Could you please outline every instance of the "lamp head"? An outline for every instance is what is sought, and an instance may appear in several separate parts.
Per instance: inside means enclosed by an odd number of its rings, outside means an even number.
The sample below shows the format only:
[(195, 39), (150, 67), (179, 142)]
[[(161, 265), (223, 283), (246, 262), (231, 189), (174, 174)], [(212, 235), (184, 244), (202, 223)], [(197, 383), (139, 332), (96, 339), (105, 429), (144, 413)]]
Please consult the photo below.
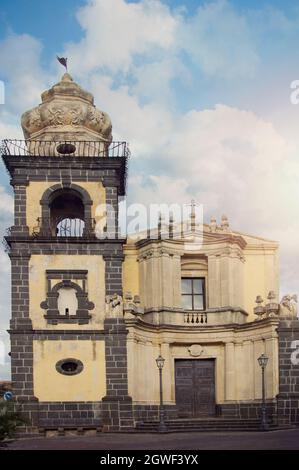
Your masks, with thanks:
[(268, 360), (269, 358), (264, 354), (263, 354), (258, 358), (258, 362), (261, 368), (265, 368), (267, 366)]
[(165, 360), (161, 355), (161, 354), (157, 357), (156, 361), (157, 367), (160, 369), (162, 369), (164, 365)]

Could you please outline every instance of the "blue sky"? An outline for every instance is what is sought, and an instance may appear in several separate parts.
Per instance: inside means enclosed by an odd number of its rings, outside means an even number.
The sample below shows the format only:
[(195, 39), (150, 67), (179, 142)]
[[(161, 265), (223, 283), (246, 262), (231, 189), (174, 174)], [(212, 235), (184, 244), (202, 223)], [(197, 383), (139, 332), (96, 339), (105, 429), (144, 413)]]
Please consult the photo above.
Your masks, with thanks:
[[(128, 191), (129, 201), (150, 202), (188, 202), (193, 198), (203, 205), (206, 222), (214, 214), (219, 221), (222, 214), (227, 214), (233, 229), (278, 240), (281, 247), (281, 293), (298, 292), (299, 274), (298, 266), (299, 194), (299, 106), (290, 103), (291, 82), (299, 79), (299, 3), (294, 1), (266, 0), (141, 0), (137, 1), (121, 0), (43, 0), (0, 0), (0, 77), (6, 84), (6, 103), (0, 106), (0, 138), (21, 138), (20, 117), (23, 112), (40, 103), (40, 93), (59, 80), (64, 70), (56, 61), (56, 54), (67, 55), (72, 77), (95, 95), (96, 105), (108, 113), (112, 119), (114, 138), (129, 141), (132, 153)], [(12, 223), (12, 195), (7, 175), (2, 166), (0, 170), (0, 226), (2, 231)], [(0, 317), (0, 330), (8, 328), (9, 266), (6, 255), (0, 250), (0, 304), (5, 306), (6, 313)]]

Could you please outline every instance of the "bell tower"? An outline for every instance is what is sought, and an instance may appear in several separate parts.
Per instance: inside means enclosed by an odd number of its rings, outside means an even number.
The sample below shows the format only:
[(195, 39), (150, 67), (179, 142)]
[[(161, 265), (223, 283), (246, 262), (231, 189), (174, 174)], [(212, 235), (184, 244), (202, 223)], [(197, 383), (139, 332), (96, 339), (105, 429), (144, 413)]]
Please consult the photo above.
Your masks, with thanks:
[(93, 96), (75, 83), (69, 74), (65, 73), (60, 82), (41, 94), (41, 104), (22, 115), (23, 141), (5, 140), (2, 149), (3, 160), (10, 175), (15, 197), (15, 218), (6, 240), (12, 268), (12, 309), (10, 329), (12, 376), (14, 398), (28, 416), (33, 429), (100, 429), (117, 430), (132, 428), (132, 402), (128, 394), (127, 370), (126, 329), (122, 316), (108, 306), (112, 298), (122, 300), (122, 269), (124, 240), (118, 235), (118, 196), (124, 196), (128, 150), (126, 142), (113, 142), (111, 121), (108, 115), (95, 107)]

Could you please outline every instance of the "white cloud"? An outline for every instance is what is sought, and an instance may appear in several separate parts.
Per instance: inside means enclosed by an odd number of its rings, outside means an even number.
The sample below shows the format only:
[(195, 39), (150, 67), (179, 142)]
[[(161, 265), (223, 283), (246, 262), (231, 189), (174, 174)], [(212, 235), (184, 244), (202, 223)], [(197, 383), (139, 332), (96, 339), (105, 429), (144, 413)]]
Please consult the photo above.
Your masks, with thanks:
[(85, 33), (85, 37), (78, 43), (68, 44), (67, 51), (72, 61), (72, 69), (81, 74), (95, 71), (102, 67), (107, 68), (113, 72), (127, 72), (136, 56), (151, 54), (156, 50), (168, 50), (173, 46), (175, 39), (175, 32), (177, 23), (175, 18), (170, 12), (169, 8), (159, 1), (155, 0), (145, 0), (138, 3), (128, 3), (123, 0), (92, 0), (77, 12), (77, 18)]
[(238, 13), (228, 1), (224, 0), (219, 0), (214, 2), (206, 3), (199, 7), (196, 15), (182, 22), (178, 39), (182, 46), (196, 64), (201, 68), (203, 72), (209, 76), (220, 76), (228, 79), (233, 78), (253, 76), (258, 65), (259, 61), (257, 49), (254, 43), (254, 36), (248, 24), (245, 16)]
[(6, 193), (5, 189), (1, 186), (0, 187), (0, 216), (4, 211), (4, 213), (13, 214), (14, 207), (14, 203), (13, 198), (12, 196)]
[(43, 71), (40, 65), (42, 46), (41, 42), (31, 36), (26, 34), (19, 35), (11, 33), (4, 40), (0, 41), (0, 50), (1, 78), (4, 79), (6, 90), (5, 110), (20, 113), (36, 105), (40, 100), (40, 94), (45, 88), (47, 82), (46, 75)]
[[(299, 281), (297, 262), (299, 254), (298, 236), (299, 226), (299, 188), (298, 184), (299, 172), (295, 146), (292, 142), (286, 141), (280, 133), (271, 123), (250, 112), (219, 104), (215, 108), (200, 111), (194, 110), (175, 117), (164, 109), (153, 105), (141, 106), (136, 98), (130, 95), (127, 88), (115, 90), (109, 89), (108, 80), (105, 85), (96, 80), (94, 90), (97, 96), (105, 102), (105, 109), (112, 110), (113, 120), (121, 136), (128, 136), (132, 144), (133, 155), (128, 188), (130, 201), (148, 204), (152, 202), (175, 203), (188, 203), (193, 197), (204, 206), (204, 214), (206, 222), (212, 214), (228, 213), (233, 229), (267, 237), (279, 241), (281, 246), (282, 289), (295, 289)], [(134, 161), (138, 163), (134, 170)]]
[(112, 120), (113, 126), (114, 140), (122, 140), (126, 139), (131, 145), (131, 149), (136, 156), (151, 155), (159, 148), (167, 144), (173, 128), (173, 116), (169, 110), (159, 103), (153, 102), (145, 105), (141, 105), (137, 97), (130, 94), (128, 86), (123, 86), (116, 89), (112, 88), (112, 80), (108, 77), (93, 75), (90, 81), (91, 89), (95, 96), (96, 103), (104, 110), (109, 110), (109, 114)]

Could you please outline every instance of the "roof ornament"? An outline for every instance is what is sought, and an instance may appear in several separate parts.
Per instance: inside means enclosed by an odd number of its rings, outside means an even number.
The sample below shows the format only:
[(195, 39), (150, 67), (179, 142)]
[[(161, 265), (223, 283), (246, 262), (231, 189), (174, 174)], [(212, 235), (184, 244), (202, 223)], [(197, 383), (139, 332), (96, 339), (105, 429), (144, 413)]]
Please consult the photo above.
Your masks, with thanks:
[(217, 221), (215, 216), (212, 216), (210, 220), (210, 226), (209, 224), (210, 230), (210, 232), (214, 233), (215, 231), (216, 233), (217, 227)]
[(195, 232), (196, 226), (196, 215), (195, 210), (196, 204), (194, 199), (192, 199), (191, 202), (191, 217), (190, 215), (191, 223), (191, 232)]
[(67, 64), (67, 60), (69, 59), (62, 57), (56, 56), (59, 63), (65, 67), (66, 71), (68, 71)]
[(221, 228), (223, 232), (230, 232), (230, 228), (228, 218), (226, 215), (222, 215), (221, 220)]

